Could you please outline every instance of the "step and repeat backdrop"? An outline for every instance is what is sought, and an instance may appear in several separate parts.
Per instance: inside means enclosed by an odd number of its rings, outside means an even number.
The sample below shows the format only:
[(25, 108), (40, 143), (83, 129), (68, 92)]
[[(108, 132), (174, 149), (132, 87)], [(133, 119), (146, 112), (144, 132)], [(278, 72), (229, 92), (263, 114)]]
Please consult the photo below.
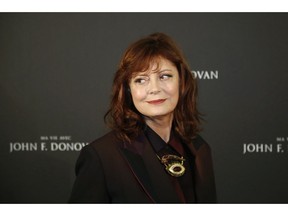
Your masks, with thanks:
[(82, 147), (109, 131), (102, 120), (109, 104), (113, 76), (123, 52), (130, 43), (153, 32), (163, 32), (174, 38), (182, 49), (191, 67), (191, 72), (197, 77), (199, 85), (199, 109), (204, 115), (203, 129), (202, 135), (210, 145), (212, 149), (219, 203), (288, 203), (288, 27), (288, 13), (282, 13), (1, 13), (0, 18), (0, 156), (0, 203), (67, 203), (75, 177), (74, 170), (76, 160)]

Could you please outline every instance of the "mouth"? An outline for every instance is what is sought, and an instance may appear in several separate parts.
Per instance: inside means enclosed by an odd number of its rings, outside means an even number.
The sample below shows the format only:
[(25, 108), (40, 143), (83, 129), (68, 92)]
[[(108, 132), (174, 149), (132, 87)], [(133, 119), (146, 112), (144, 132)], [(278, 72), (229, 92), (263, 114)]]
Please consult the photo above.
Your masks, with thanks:
[(147, 101), (147, 103), (155, 105), (164, 103), (166, 100), (167, 99), (157, 99), (159, 100), (155, 100)]

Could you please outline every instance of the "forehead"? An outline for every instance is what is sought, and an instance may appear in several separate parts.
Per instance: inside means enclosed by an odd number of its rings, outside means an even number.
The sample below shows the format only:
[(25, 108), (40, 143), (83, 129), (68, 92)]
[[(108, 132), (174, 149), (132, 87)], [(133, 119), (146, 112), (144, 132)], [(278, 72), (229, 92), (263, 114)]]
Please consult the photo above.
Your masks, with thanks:
[(135, 71), (132, 73), (132, 77), (134, 77), (141, 74), (148, 74), (160, 72), (160, 71), (165, 70), (177, 71), (176, 66), (170, 61), (164, 58), (159, 57), (161, 58), (156, 58), (151, 60), (145, 67), (140, 70)]

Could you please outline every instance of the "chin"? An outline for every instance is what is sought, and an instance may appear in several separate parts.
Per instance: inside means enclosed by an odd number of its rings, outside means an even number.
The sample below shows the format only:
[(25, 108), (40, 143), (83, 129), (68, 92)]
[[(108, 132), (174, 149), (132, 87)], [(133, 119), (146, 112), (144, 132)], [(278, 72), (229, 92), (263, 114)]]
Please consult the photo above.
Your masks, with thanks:
[(148, 113), (144, 116), (150, 117), (148, 118), (152, 118), (163, 117), (168, 116), (172, 113), (170, 112), (155, 112), (151, 113)]

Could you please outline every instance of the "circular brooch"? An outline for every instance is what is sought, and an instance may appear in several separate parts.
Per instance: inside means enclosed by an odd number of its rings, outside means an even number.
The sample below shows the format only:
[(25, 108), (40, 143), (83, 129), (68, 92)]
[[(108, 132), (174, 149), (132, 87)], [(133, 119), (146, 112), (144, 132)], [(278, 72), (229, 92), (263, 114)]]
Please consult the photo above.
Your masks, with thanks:
[(185, 168), (183, 164), (185, 160), (182, 155), (182, 157), (181, 157), (174, 155), (163, 155), (161, 158), (157, 155), (158, 158), (165, 167), (165, 169), (171, 176), (178, 177), (182, 176), (185, 172)]

